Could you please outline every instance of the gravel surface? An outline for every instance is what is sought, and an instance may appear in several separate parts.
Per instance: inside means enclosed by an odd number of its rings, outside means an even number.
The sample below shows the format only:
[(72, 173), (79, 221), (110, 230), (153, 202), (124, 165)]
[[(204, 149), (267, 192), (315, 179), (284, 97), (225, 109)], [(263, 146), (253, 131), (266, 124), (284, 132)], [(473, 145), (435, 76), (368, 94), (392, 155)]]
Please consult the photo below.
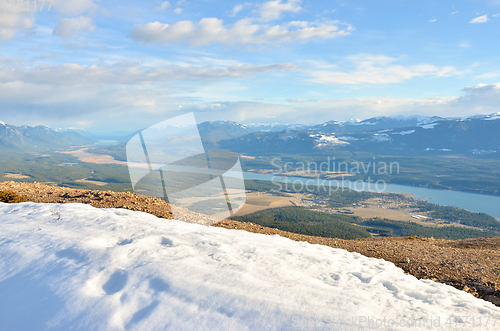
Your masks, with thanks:
[[(500, 238), (479, 238), (460, 240), (447, 240), (427, 238), (397, 237), (370, 238), (351, 240), (347, 240), (309, 236), (287, 232), (250, 223), (245, 223), (229, 220), (224, 220), (213, 225), (221, 227), (271, 235), (279, 235), (294, 240), (329, 246), (359, 253), (369, 257), (380, 258), (392, 262), (406, 272), (420, 279), (429, 279), (450, 285), (500, 306)], [(158, 217), (172, 219), (173, 215), (168, 203), (161, 199), (142, 196), (134, 193), (75, 189), (50, 186), (38, 183), (0, 182), (0, 191), (8, 191), (24, 197), (29, 201), (43, 203), (86, 203), (98, 208), (122, 208), (150, 213)], [(210, 225), (214, 222), (210, 217), (190, 212), (177, 206), (175, 212), (176, 218), (187, 222)]]
[(121, 192), (75, 189), (55, 186), (51, 186), (39, 183), (24, 183), (12, 182), (0, 182), (0, 191), (8, 191), (24, 197), (29, 201), (40, 203), (83, 203), (91, 205), (98, 208), (122, 208), (137, 211), (146, 212), (162, 218), (173, 218), (169, 204), (162, 199), (143, 196), (128, 192)]

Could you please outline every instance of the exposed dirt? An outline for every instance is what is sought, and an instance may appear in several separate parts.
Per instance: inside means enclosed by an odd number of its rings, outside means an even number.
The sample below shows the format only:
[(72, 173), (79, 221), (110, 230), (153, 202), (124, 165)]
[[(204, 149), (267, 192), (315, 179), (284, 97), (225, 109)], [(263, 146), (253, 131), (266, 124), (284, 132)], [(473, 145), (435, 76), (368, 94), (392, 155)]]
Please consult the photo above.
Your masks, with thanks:
[(69, 154), (78, 158), (79, 161), (98, 164), (112, 164), (127, 165), (127, 162), (116, 160), (112, 156), (103, 154), (95, 154), (88, 152), (88, 148), (82, 148), (82, 149), (67, 151), (59, 152), (65, 154)]
[[(500, 306), (500, 238), (478, 238), (462, 240), (437, 240), (429, 238), (408, 238), (396, 237), (347, 240), (309, 236), (263, 227), (259, 225), (228, 220), (224, 220), (212, 226), (272, 235), (276, 234), (297, 241), (304, 241), (314, 244), (319, 244), (359, 253), (369, 257), (380, 258), (392, 262), (406, 272), (420, 279), (429, 279), (450, 285)], [(75, 189), (51, 186), (35, 183), (0, 182), (0, 190), (14, 193), (34, 202), (51, 203), (86, 203), (98, 208), (121, 208), (146, 212), (164, 218), (173, 218), (169, 204), (160, 199), (143, 196), (128, 192), (119, 192)], [(200, 214), (191, 213), (182, 209), (175, 209), (176, 218), (190, 222), (210, 224), (214, 221)]]
[(6, 173), (5, 172), (4, 177), (9, 178), (18, 179), (22, 179), (31, 178), (31, 176), (24, 175), (20, 174), (10, 173)]
[(40, 203), (82, 203), (89, 204), (98, 208), (122, 208), (137, 211), (146, 212), (162, 218), (173, 218), (170, 205), (161, 199), (143, 196), (128, 192), (98, 191), (100, 190), (85, 190), (51, 186), (39, 183), (0, 182), (0, 191), (8, 191), (24, 197), (29, 201)]

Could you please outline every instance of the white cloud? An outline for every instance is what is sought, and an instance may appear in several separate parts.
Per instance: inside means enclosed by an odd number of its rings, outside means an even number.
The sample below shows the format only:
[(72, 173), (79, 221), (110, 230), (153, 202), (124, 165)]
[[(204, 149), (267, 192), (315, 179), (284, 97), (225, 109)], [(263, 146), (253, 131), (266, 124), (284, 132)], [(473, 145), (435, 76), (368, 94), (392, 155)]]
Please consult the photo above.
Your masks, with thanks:
[(443, 77), (459, 74), (455, 68), (450, 66), (442, 67), (426, 64), (407, 66), (394, 64), (398, 59), (385, 56), (380, 56), (361, 54), (362, 55), (351, 56), (347, 57), (347, 62), (354, 66), (354, 70), (348, 72), (344, 71), (325, 70), (311, 71), (311, 81), (319, 83), (328, 84), (379, 84), (396, 83), (416, 77), (429, 76), (429, 75)]
[(242, 9), (243, 11), (244, 6), (241, 4), (237, 5), (235, 5), (232, 10), (230, 15), (232, 16), (236, 16)]
[[(180, 104), (189, 106), (194, 103), (201, 107), (199, 88), (191, 86), (173, 85), (177, 81), (217, 82), (235, 85), (234, 78), (253, 77), (260, 74), (297, 70), (299, 66), (289, 63), (282, 63), (267, 65), (238, 64), (225, 67), (172, 65), (151, 67), (137, 66), (133, 64), (119, 63), (107, 66), (101, 65), (83, 65), (68, 63), (61, 65), (49, 65), (45, 64), (32, 67), (31, 64), (24, 64), (16, 59), (11, 59), (0, 56), (0, 100), (2, 100), (2, 109), (16, 109), (16, 112), (0, 113), (5, 122), (27, 124), (27, 120), (42, 119), (48, 124), (55, 121), (86, 119), (93, 119), (100, 123), (105, 118), (114, 116), (115, 121), (121, 119), (128, 125), (136, 120), (144, 122), (144, 116), (140, 117), (137, 112), (162, 112), (177, 108)], [(203, 84), (203, 86), (215, 86), (215, 84)], [(139, 116), (131, 121), (133, 114)], [(224, 79), (231, 79), (224, 83)]]
[[(253, 23), (252, 19), (243, 19), (238, 21), (231, 26), (224, 26), (223, 21), (216, 18), (203, 18), (197, 23), (190, 21), (181, 21), (170, 25), (157, 22), (135, 25), (132, 30), (130, 36), (138, 42), (147, 43), (158, 43), (163, 44), (188, 42), (195, 46), (199, 46), (217, 44), (236, 45), (241, 44), (256, 44), (289, 42), (295, 40), (326, 39), (349, 35), (353, 28), (349, 26), (336, 21), (325, 24), (315, 24), (304, 21), (294, 21), (277, 25), (266, 25)], [(339, 28), (340, 25), (346, 25), (343, 29)]]
[(91, 18), (82, 16), (81, 17), (68, 19), (66, 18), (61, 20), (53, 30), (53, 35), (60, 36), (65, 38), (69, 38), (75, 35), (79, 31), (83, 30), (84, 31), (95, 31), (96, 27), (92, 22)]
[(78, 15), (88, 11), (97, 9), (98, 6), (94, 3), (94, 0), (53, 0), (52, 7), (56, 9), (60, 12), (67, 15)]
[(429, 21), (429, 22), (433, 23), (437, 21), (437, 19), (433, 19)]
[(488, 73), (484, 73), (473, 78), (478, 79), (495, 79), (499, 77), (500, 75), (500, 74), (493, 72), (486, 72)]
[(500, 104), (500, 83), (490, 85), (482, 84), (470, 87), (466, 87), (461, 90), (464, 94), (463, 96), (457, 96), (437, 97), (420, 99), (404, 98), (363, 98), (335, 99), (331, 100), (325, 99), (299, 100), (303, 103), (310, 102), (306, 107), (314, 112), (314, 103), (318, 103), (316, 116), (321, 116), (321, 109), (328, 110), (333, 108), (346, 119), (350, 117), (367, 118), (377, 116), (406, 115), (420, 114), (421, 115), (431, 115), (447, 117), (464, 116), (478, 113), (487, 114), (498, 112), (498, 104)]
[(458, 12), (460, 11), (456, 11), (452, 12), (452, 15), (460, 13)]
[(499, 14), (495, 14), (491, 16), (495, 18), (500, 16), (500, 12)]
[(484, 84), (479, 84), (475, 86), (466, 87), (461, 90), (466, 94), (458, 98), (457, 102), (461, 104), (469, 106), (471, 108), (470, 113), (481, 112), (498, 112), (498, 106), (500, 103), (500, 83), (495, 83), (490, 85)]
[(179, 14), (183, 13), (182, 12), (182, 8), (176, 8), (174, 11), (174, 13)]
[(264, 3), (259, 7), (258, 12), (260, 15), (260, 20), (267, 22), (278, 19), (280, 18), (283, 12), (291, 12), (295, 13), (300, 11), (302, 9), (300, 6), (301, 0), (289, 0), (285, 3), (282, 2), (282, 0), (276, 0), (274, 1), (269, 1)]
[(27, 29), (32, 29), (34, 22), (34, 17), (31, 12), (30, 12), (25, 9), (25, 4), (20, 2), (6, 2), (2, 5), (9, 6), (8, 10), (5, 10), (5, 8), (0, 9), (0, 41), (4, 40), (8, 40), (13, 38), (17, 32)]
[(265, 102), (220, 102), (218, 108), (210, 112), (210, 116), (229, 120), (253, 122), (320, 123), (331, 120), (348, 120), (352, 118), (359, 118), (364, 119), (377, 116), (412, 115), (421, 115), (451, 117), (462, 116), (480, 113), (487, 114), (498, 112), (498, 104), (500, 104), (500, 83), (489, 85), (479, 85), (462, 89), (464, 96), (447, 96), (417, 99), (417, 98), (355, 98), (333, 99), (290, 99), (288, 104)]
[(290, 71), (297, 70), (298, 66), (291, 63), (283, 63), (268, 65), (256, 65), (242, 64), (225, 67), (195, 66), (184, 66), (174, 65), (158, 67), (139, 67), (124, 63), (119, 63), (112, 66), (83, 65), (67, 63), (62, 65), (42, 65), (27, 69), (22, 69), (5, 66), (0, 68), (0, 83), (7, 83), (17, 81), (31, 84), (64, 85), (97, 84), (127, 85), (142, 84), (157, 82), (180, 81), (201, 81), (205, 82), (228, 78), (254, 77), (257, 73), (266, 73), (276, 71)]
[(485, 23), (489, 20), (488, 19), (487, 15), (484, 15), (482, 16), (477, 17), (473, 19), (468, 23), (474, 24)]
[(162, 4), (154, 9), (156, 11), (162, 11), (170, 7), (171, 6), (169, 2), (168, 1), (164, 1)]
[[(227, 94), (220, 92), (214, 98), (211, 92), (209, 98), (197, 88), (171, 85), (173, 81), (220, 82), (216, 84), (202, 84), (215, 90), (226, 91), (226, 87), (242, 88), (232, 78), (253, 77), (259, 74), (280, 71), (299, 70), (295, 64), (256, 65), (242, 64), (226, 66), (189, 66), (173, 65), (152, 67), (136, 66), (132, 64), (118, 63), (108, 66), (86, 66), (77, 64), (24, 66), (18, 60), (0, 57), (0, 97), (4, 109), (16, 109), (16, 112), (2, 113), (2, 120), (11, 123), (27, 124), (27, 120), (42, 119), (47, 124), (65, 120), (72, 122), (82, 120), (103, 123), (108, 119), (115, 123), (120, 120), (126, 125), (141, 125), (147, 121), (156, 121), (167, 113), (183, 109), (187, 111), (208, 111), (212, 117), (241, 121), (262, 121), (306, 123), (378, 116), (423, 114), (421, 115), (459, 116), (477, 113), (489, 113), (496, 112), (500, 103), (500, 84), (480, 85), (463, 88), (463, 96), (449, 96), (419, 99), (411, 98), (391, 98), (299, 99), (292, 100), (288, 103), (267, 101), (257, 102), (238, 101), (229, 103)], [(393, 65), (393, 59), (386, 57), (373, 57), (363, 60), (367, 63)], [(144, 112), (152, 115), (145, 119)]]
[[(12, 39), (17, 33), (23, 30), (30, 29), (34, 26), (35, 20), (35, 11), (31, 10), (31, 11), (26, 10), (26, 3), (22, 1), (2, 1), (7, 8), (0, 8), (0, 41)], [(44, 11), (50, 7), (52, 11), (57, 11), (65, 15), (78, 15), (87, 12), (94, 12), (98, 7), (94, 2), (94, 0), (53, 0), (53, 3), (44, 3)], [(62, 33), (67, 33), (70, 31), (66, 29), (67, 30), (58, 30)], [(63, 23), (63, 25), (69, 23), (61, 21), (59, 24)], [(38, 8), (41, 8), (41, 3), (39, 2)]]
[(54, 60), (58, 60), (60, 59), (60, 55), (56, 53), (47, 53), (40, 56), (35, 57), (36, 59), (47, 60), (45, 59)]

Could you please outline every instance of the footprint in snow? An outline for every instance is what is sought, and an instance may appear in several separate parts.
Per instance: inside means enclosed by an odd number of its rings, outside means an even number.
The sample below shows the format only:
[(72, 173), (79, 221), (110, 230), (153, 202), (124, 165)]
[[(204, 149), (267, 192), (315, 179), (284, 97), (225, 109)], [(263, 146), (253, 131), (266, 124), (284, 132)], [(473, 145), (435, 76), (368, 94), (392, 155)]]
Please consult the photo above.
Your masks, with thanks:
[(126, 286), (128, 279), (128, 275), (126, 272), (122, 271), (118, 271), (114, 272), (109, 278), (107, 282), (102, 286), (102, 288), (105, 292), (107, 295), (111, 295), (120, 291)]
[(119, 245), (125, 245), (129, 244), (133, 242), (133, 239), (124, 239), (120, 241), (116, 244)]

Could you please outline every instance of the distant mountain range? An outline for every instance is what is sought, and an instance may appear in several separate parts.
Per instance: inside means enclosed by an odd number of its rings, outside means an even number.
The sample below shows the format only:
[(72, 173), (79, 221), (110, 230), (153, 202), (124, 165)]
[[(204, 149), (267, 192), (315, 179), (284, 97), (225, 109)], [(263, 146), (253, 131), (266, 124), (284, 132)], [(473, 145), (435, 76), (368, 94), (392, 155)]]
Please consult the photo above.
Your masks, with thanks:
[[(301, 154), (306, 153), (322, 153), (331, 150), (366, 151), (375, 153), (401, 155), (486, 155), (494, 157), (500, 157), (500, 113), (487, 115), (478, 115), (459, 118), (445, 118), (434, 116), (414, 116), (376, 117), (360, 121), (354, 120), (344, 122), (332, 121), (316, 125), (284, 124), (257, 124), (245, 125), (229, 121), (220, 121), (204, 122), (198, 125), (200, 134), (209, 148), (221, 148), (240, 153), (256, 154), (285, 153)], [(87, 145), (96, 143), (99, 138), (84, 130), (75, 129), (63, 130), (53, 130), (45, 126), (14, 126), (0, 122), (0, 148), (5, 149), (32, 150), (65, 148), (76, 145)], [(122, 131), (118, 139), (124, 145), (135, 133), (124, 135)]]
[(348, 121), (330, 121), (320, 124), (309, 125), (297, 124), (281, 124), (277, 123), (269, 124), (249, 124), (246, 126), (254, 131), (263, 131), (268, 132), (288, 130), (301, 130), (316, 131), (326, 133), (349, 132), (348, 133), (378, 130), (390, 128), (396, 128), (414, 126), (424, 123), (428, 123), (447, 119), (445, 118), (435, 116), (431, 117), (427, 116), (415, 115), (406, 117), (399, 115), (400, 116), (388, 117), (378, 117), (362, 120), (353, 119)]
[(445, 120), (445, 118), (435, 116), (431, 117), (425, 116), (415, 115), (406, 117), (402, 116), (388, 117), (376, 117), (360, 121), (356, 120), (352, 120), (344, 122), (332, 121), (321, 124), (308, 127), (308, 130), (321, 132), (322, 133), (350, 133), (371, 131), (387, 129), (392, 129), (416, 126)]
[(41, 125), (33, 127), (24, 125), (25, 126), (13, 126), (0, 121), (0, 149), (30, 151), (51, 150), (49, 149), (65, 148), (77, 145), (86, 145), (95, 143), (97, 141), (89, 137), (85, 137), (74, 131), (60, 132), (53, 130), (46, 126), (41, 126)]
[(92, 133), (84, 129), (78, 128), (59, 129), (54, 129), (54, 131), (65, 133), (74, 133), (80, 136), (86, 137), (95, 140), (113, 140), (121, 142), (126, 142), (136, 134), (141, 131), (138, 131), (131, 133), (127, 131), (113, 131), (105, 133)]
[(206, 138), (212, 138), (217, 140), (224, 139), (239, 137), (252, 132), (257, 131), (250, 128), (245, 125), (230, 121), (208, 121), (202, 123), (198, 125), (198, 129), (201, 137)]
[(266, 124), (249, 124), (245, 126), (254, 131), (263, 131), (268, 132), (288, 130), (294, 130), (317, 131), (323, 133), (350, 133), (400, 128), (416, 126), (442, 121), (477, 119), (486, 119), (498, 117), (500, 113), (486, 115), (475, 115), (463, 117), (457, 117), (445, 118), (437, 116), (424, 116), (420, 115), (404, 116), (401, 115), (388, 117), (384, 116), (370, 118), (364, 120), (352, 119), (348, 121), (330, 121), (320, 124), (309, 125), (297, 124), (282, 124), (278, 123)]
[(459, 118), (425, 117), (421, 116), (399, 117), (378, 117), (362, 121), (338, 122), (329, 122), (319, 125), (304, 127), (299, 130), (265, 131), (255, 132), (238, 137), (222, 140), (218, 142), (219, 147), (242, 153), (257, 154), (280, 153), (292, 153), (296, 154), (322, 152), (333, 150), (366, 151), (384, 154), (409, 155), (487, 155), (495, 157), (500, 156), (500, 113)]

